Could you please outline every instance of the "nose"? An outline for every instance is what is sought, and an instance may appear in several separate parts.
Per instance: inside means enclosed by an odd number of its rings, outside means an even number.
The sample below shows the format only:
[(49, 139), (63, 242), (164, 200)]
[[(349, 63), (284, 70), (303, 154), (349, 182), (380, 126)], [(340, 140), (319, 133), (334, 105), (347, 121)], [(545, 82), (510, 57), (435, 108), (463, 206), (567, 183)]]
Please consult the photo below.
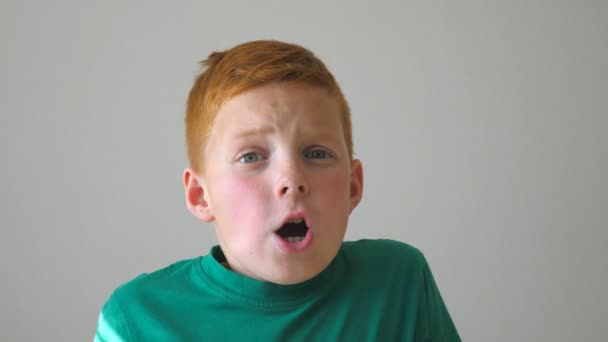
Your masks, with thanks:
[(285, 164), (280, 170), (277, 185), (277, 189), (276, 193), (279, 198), (288, 197), (301, 197), (305, 196), (310, 192), (310, 188), (305, 176), (295, 160)]

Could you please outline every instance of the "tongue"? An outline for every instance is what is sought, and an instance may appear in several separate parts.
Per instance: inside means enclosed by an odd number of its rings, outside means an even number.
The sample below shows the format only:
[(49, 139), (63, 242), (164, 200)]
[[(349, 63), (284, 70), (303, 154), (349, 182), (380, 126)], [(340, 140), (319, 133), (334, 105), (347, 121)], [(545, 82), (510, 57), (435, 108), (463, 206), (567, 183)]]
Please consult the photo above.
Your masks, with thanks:
[(305, 223), (301, 222), (302, 223), (288, 223), (286, 224), (278, 230), (278, 234), (282, 237), (284, 238), (301, 236), (302, 237), (306, 235), (308, 229)]

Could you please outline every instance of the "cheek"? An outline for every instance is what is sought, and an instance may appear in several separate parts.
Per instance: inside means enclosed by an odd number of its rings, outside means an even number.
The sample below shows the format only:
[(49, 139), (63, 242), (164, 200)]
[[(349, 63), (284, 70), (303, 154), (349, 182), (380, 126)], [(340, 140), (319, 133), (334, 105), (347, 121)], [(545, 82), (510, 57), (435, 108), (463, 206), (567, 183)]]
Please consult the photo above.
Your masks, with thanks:
[(217, 196), (212, 197), (212, 206), (216, 213), (218, 221), (235, 224), (234, 227), (241, 227), (247, 223), (251, 224), (257, 221), (263, 213), (264, 203), (267, 203), (267, 197), (268, 193), (260, 180), (242, 176), (232, 176), (228, 177), (222, 177), (220, 181), (216, 182)]
[(324, 201), (333, 204), (330, 206), (334, 207), (340, 203), (348, 204), (350, 190), (349, 189), (350, 181), (349, 183), (350, 176), (347, 170), (340, 168), (330, 169), (323, 173), (317, 180), (316, 189), (322, 192)]

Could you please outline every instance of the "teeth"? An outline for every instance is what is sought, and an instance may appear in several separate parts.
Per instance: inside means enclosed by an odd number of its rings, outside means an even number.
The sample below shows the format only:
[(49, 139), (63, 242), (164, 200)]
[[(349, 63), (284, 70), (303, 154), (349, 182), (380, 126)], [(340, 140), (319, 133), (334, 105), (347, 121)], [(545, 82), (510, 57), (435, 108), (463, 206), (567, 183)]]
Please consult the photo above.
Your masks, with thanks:
[(301, 236), (294, 236), (292, 237), (287, 237), (285, 238), (288, 242), (293, 243), (299, 242), (303, 240), (305, 238)]
[(298, 224), (302, 222), (304, 220), (301, 218), (295, 218), (297, 219), (292, 219), (287, 221), (287, 223), (294, 223)]

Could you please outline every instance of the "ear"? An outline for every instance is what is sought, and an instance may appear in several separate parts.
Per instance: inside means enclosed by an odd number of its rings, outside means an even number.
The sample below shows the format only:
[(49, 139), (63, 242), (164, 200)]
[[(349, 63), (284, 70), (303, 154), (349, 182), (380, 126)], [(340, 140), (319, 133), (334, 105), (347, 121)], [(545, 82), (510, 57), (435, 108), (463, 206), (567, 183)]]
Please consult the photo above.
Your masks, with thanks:
[(352, 212), (362, 199), (363, 189), (363, 170), (361, 161), (357, 159), (354, 159), (351, 164), (350, 190), (350, 212)]
[(210, 205), (208, 192), (205, 184), (203, 178), (192, 169), (189, 167), (184, 170), (183, 179), (187, 206), (189, 211), (196, 217), (206, 222), (210, 222), (215, 219)]

